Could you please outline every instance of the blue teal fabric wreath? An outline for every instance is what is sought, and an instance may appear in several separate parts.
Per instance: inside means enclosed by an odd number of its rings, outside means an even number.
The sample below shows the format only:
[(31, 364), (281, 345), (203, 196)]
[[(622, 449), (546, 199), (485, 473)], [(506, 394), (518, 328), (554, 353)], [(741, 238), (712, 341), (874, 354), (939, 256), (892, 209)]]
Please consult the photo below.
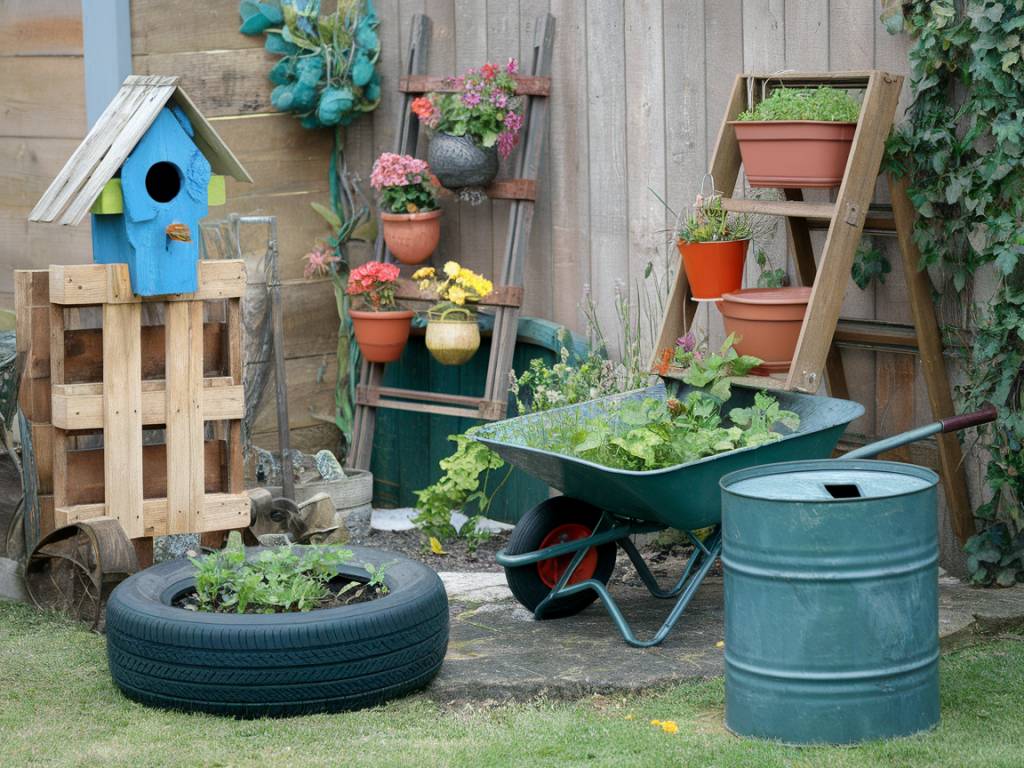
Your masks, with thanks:
[(376, 67), (380, 51), (380, 41), (376, 30), (379, 22), (372, 0), (339, 0), (336, 13), (320, 17), (320, 0), (271, 0), (267, 2), (241, 0), (239, 10), (242, 21), (240, 32), (247, 35), (266, 35), (265, 50), (282, 57), (270, 70), (268, 77), (275, 86), (270, 99), (276, 109), (296, 115), (304, 127), (348, 126), (361, 114), (373, 111), (381, 99), (380, 77)]

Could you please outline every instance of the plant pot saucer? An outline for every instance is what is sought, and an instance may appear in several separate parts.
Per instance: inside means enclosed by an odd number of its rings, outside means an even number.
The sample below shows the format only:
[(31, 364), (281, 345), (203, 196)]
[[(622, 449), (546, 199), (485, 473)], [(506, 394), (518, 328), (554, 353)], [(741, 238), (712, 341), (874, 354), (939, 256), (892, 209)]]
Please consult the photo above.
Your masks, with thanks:
[(701, 303), (717, 303), (722, 301), (722, 297), (704, 298), (690, 297), (694, 302)]

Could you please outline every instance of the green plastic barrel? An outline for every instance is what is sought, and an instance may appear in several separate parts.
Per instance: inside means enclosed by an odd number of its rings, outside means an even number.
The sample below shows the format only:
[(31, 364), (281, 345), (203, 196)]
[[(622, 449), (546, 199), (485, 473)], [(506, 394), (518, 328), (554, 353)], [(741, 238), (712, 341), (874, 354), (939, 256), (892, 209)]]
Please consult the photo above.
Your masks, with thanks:
[[(446, 439), (484, 421), (380, 408), (377, 415), (371, 469), (374, 476), (374, 504), (380, 508), (416, 506), (415, 492), (435, 482), (441, 474), (438, 464), (455, 450), (455, 444)], [(492, 317), (481, 316), (485, 332), (480, 349), (469, 363), (461, 366), (444, 366), (433, 360), (425, 346), (422, 333), (415, 330), (399, 362), (386, 367), (383, 385), (479, 397), (484, 391), (491, 340), (486, 331)], [(518, 373), (524, 372), (533, 358), (540, 358), (551, 364), (558, 358), (563, 343), (576, 358), (588, 354), (585, 341), (558, 324), (542, 319), (524, 317), (519, 319), (512, 367)], [(523, 513), (550, 496), (547, 484), (519, 469), (515, 469), (487, 512), (489, 518), (514, 524)], [(491, 485), (492, 490), (506, 469), (495, 470)], [(509, 398), (509, 416), (514, 415), (514, 400)]]
[(779, 740), (788, 743), (850, 743), (903, 736), (932, 728), (939, 722), (938, 625), (936, 474), (928, 469), (891, 462), (856, 460), (790, 462), (753, 467), (722, 477), (723, 555), (725, 598), (725, 652), (726, 726), (738, 735)]

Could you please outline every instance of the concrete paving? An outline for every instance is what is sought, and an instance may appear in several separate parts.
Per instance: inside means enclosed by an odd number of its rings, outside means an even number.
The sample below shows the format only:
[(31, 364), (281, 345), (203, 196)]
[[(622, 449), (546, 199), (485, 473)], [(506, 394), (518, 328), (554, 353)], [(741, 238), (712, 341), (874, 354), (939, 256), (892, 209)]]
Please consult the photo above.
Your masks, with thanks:
[[(426, 695), (443, 702), (526, 700), (542, 696), (564, 699), (656, 689), (684, 681), (717, 676), (723, 674), (723, 648), (717, 646), (724, 638), (722, 579), (708, 578), (667, 640), (659, 648), (637, 649), (626, 645), (600, 602), (571, 618), (539, 622), (512, 597), (501, 573), (442, 573), (451, 604), (451, 637), (445, 665)], [(945, 652), (1024, 625), (1024, 584), (1010, 589), (974, 589), (951, 578), (940, 579), (940, 637)], [(649, 637), (660, 627), (673, 602), (658, 601), (636, 584), (613, 584), (613, 592), (640, 638)]]

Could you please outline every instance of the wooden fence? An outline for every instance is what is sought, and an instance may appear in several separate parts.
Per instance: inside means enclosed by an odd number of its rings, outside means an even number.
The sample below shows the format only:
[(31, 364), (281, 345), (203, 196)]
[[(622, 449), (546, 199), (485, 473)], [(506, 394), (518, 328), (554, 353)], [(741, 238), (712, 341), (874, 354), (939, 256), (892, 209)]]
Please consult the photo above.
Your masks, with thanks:
[[(537, 15), (550, 12), (557, 18), (550, 125), (526, 274), (525, 312), (584, 329), (579, 303), (588, 289), (607, 331), (614, 327), (616, 288), (642, 282), (648, 262), (659, 272), (668, 253), (666, 230), (674, 223), (657, 196), (678, 208), (691, 200), (699, 186), (735, 73), (743, 71), (885, 69), (906, 74), (908, 39), (885, 32), (873, 0), (374, 0), (381, 19), (383, 98), (377, 112), (346, 132), (349, 166), (367, 178), (374, 156), (393, 147), (398, 97), (395, 80), (403, 64), (411, 16), (426, 12), (434, 22), (428, 72), (443, 75), (528, 52)], [(303, 280), (301, 256), (326, 229), (308, 203), (326, 200), (330, 131), (304, 131), (294, 118), (273, 112), (266, 74), (272, 60), (262, 49), (262, 39), (238, 34), (237, 3), (232, 0), (132, 0), (133, 63), (137, 74), (181, 74), (186, 88), (257, 181), (254, 185), (229, 184), (227, 210), (279, 216), (293, 440), (306, 449), (333, 444), (333, 428), (322, 420), (332, 412), (336, 318), (330, 285)], [(11, 268), (88, 260), (88, 231), (27, 225), (26, 213), (85, 132), (79, 0), (8, 0), (0, 6), (0, 242), (0, 295), (10, 303)], [(852, 428), (864, 436), (892, 434), (929, 418), (918, 362), (912, 353), (845, 349), (852, 394), (868, 411)], [(455, 258), (492, 273), (503, 246), (506, 202), (494, 201), (474, 208), (447, 203), (440, 258)], [(902, 277), (896, 268), (884, 284), (861, 291), (850, 284), (843, 317), (909, 323), (910, 315)], [(768, 252), (791, 269), (782, 230)], [(273, 414), (268, 409), (256, 429), (272, 445)], [(935, 462), (928, 446), (904, 454), (926, 464)], [(898, 264), (889, 241), (875, 241)]]

